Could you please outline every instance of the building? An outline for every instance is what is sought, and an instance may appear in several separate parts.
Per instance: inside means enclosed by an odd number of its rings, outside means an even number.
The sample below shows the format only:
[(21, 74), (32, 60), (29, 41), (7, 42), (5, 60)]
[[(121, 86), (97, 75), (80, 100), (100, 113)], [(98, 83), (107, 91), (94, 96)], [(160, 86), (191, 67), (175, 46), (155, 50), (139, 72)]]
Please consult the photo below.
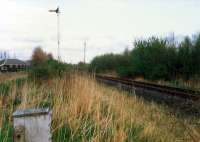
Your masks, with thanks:
[(25, 70), (27, 69), (29, 65), (25, 62), (21, 60), (17, 59), (8, 59), (0, 61), (0, 66), (1, 64), (0, 68), (0, 72), (15, 72)]

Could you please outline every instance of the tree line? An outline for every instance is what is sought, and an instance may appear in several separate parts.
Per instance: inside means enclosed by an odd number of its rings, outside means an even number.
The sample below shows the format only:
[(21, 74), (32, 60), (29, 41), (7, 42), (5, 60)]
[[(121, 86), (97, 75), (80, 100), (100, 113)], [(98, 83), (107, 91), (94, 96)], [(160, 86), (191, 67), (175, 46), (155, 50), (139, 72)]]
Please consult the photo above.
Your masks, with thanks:
[(107, 54), (100, 56), (95, 57), (91, 62), (89, 66), (90, 71), (98, 73), (106, 72), (111, 71), (115, 71), (119, 76), (124, 77), (144, 77), (145, 79), (156, 80), (160, 79), (169, 80), (180, 78), (185, 79), (189, 79), (200, 76), (200, 33), (192, 37), (186, 36), (180, 43), (176, 43), (165, 38), (152, 37), (147, 39), (136, 40), (134, 43), (134, 48), (131, 50), (126, 50), (121, 54)]

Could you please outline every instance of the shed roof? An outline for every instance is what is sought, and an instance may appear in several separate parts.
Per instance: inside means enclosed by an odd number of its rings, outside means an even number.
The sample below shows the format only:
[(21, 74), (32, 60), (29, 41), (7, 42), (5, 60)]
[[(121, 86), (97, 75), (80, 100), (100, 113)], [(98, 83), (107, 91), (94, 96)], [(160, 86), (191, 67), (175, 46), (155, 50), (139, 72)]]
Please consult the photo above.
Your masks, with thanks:
[[(26, 62), (23, 61), (18, 59), (7, 59), (5, 65), (26, 65)], [(1, 64), (6, 60), (2, 60), (1, 62), (0, 60), (0, 64)]]

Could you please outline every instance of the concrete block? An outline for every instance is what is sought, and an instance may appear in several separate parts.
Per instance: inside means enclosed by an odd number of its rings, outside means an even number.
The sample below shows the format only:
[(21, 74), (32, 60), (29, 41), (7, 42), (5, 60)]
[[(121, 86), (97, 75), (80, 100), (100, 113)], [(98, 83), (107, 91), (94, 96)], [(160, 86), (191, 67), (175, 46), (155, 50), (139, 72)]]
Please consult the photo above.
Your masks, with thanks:
[(51, 123), (51, 114), (52, 114), (49, 108), (45, 109), (34, 109), (18, 110), (13, 113), (14, 129), (14, 142), (51, 142), (51, 133), (50, 129)]

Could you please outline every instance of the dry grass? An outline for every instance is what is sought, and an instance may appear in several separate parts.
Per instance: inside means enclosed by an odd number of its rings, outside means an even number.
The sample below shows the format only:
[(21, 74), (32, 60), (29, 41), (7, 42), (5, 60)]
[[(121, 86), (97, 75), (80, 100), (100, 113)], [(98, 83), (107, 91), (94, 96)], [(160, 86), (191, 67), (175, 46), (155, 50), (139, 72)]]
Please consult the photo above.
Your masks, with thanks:
[[(9, 95), (4, 97), (4, 101), (11, 102), (5, 106), (6, 103), (2, 103), (6, 109), (7, 117), (8, 118), (6, 122), (12, 124), (11, 115), (14, 110), (20, 108), (27, 108), (51, 106), (53, 110), (53, 119), (52, 124), (53, 140), (62, 142), (65, 141), (92, 141), (99, 142), (106, 141), (119, 142), (130, 141), (134, 142), (141, 141), (160, 142), (193, 141), (193, 139), (186, 128), (194, 129), (194, 126), (189, 123), (189, 120), (179, 119), (168, 112), (166, 107), (157, 105), (152, 102), (147, 102), (135, 96), (130, 96), (124, 92), (98, 84), (92, 77), (74, 74), (65, 77), (61, 79), (53, 79), (39, 85), (34, 83), (26, 82), (18, 90), (15, 84), (9, 92)], [(4, 123), (3, 115), (0, 115), (0, 121)], [(20, 98), (20, 103), (15, 104), (16, 100)], [(8, 141), (8, 137), (4, 136), (4, 141)], [(3, 128), (3, 123), (0, 123), (0, 128)], [(9, 133), (4, 133), (4, 135), (9, 135)]]
[(28, 77), (27, 76), (27, 74), (23, 72), (16, 72), (18, 73), (14, 72), (12, 73), (0, 73), (0, 83), (7, 81), (14, 80), (18, 78)]
[(134, 79), (137, 81), (141, 81), (151, 83), (155, 83), (157, 84), (169, 86), (182, 88), (186, 89), (190, 89), (198, 91), (200, 91), (200, 81), (199, 77), (198, 77), (194, 79), (186, 80), (180, 79), (176, 79), (169, 81), (160, 80), (154, 81), (146, 80), (142, 77), (138, 77)]

